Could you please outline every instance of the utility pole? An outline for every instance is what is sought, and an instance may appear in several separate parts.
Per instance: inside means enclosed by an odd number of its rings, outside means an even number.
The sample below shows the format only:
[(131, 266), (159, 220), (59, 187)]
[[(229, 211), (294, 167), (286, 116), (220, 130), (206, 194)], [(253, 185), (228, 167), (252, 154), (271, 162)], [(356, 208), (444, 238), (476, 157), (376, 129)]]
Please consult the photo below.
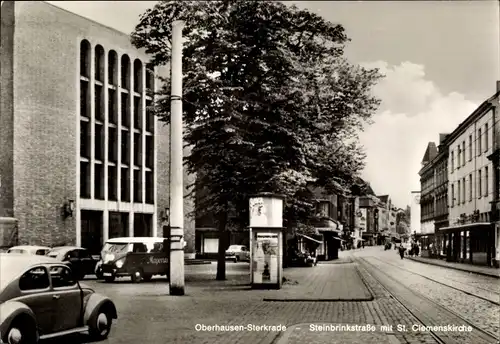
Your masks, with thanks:
[(169, 283), (170, 295), (184, 295), (184, 260), (183, 239), (184, 233), (183, 229), (184, 221), (183, 198), (184, 194), (183, 179), (183, 130), (182, 107), (182, 32), (184, 25), (184, 21), (174, 21), (172, 25), (171, 73), (171, 110), (170, 133), (170, 240), (170, 262)]

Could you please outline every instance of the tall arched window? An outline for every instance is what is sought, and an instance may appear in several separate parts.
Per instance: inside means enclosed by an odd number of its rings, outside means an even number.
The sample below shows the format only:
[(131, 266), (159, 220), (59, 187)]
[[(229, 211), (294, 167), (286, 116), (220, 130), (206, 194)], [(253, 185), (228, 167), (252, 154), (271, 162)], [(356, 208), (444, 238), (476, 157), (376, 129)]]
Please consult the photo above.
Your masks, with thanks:
[(101, 45), (97, 45), (95, 49), (95, 80), (102, 82), (104, 82), (104, 72), (105, 74), (104, 67), (104, 50), (102, 46)]
[(90, 60), (91, 46), (89, 41), (87, 40), (82, 40), (80, 46), (80, 75), (89, 78), (90, 76)]
[(149, 62), (146, 66), (146, 88), (150, 93), (154, 91), (154, 66), (150, 63)]
[(141, 92), (142, 90), (142, 62), (138, 59), (137, 58), (134, 62), (134, 91), (137, 92)]
[(121, 59), (121, 87), (125, 89), (129, 89), (130, 79), (130, 59), (127, 55), (123, 55)]
[(110, 50), (108, 54), (108, 83), (111, 85), (117, 85), (117, 58), (117, 54), (114, 50)]

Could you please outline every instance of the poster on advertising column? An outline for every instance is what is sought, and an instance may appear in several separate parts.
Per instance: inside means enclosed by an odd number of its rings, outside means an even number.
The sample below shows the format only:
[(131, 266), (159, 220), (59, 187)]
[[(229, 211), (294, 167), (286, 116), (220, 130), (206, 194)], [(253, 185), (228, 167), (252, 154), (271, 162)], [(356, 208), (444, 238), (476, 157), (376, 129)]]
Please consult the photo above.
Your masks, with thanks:
[(253, 283), (260, 284), (265, 284), (267, 283), (274, 284), (278, 283), (278, 268), (279, 270), (278, 261), (279, 239), (277, 233), (261, 233), (257, 232), (254, 237), (253, 260)]

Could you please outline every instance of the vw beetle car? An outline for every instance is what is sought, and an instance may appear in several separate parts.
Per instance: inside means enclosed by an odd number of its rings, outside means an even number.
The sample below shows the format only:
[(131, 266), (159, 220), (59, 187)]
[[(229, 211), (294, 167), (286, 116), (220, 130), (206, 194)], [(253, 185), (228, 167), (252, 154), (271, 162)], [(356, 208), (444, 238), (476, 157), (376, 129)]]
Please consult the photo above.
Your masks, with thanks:
[(53, 258), (44, 256), (13, 254), (0, 254), (0, 332), (2, 342), (10, 344), (32, 344), (42, 340), (87, 331), (94, 340), (103, 340), (109, 335), (113, 319), (117, 319), (117, 312), (114, 303), (108, 298), (95, 292), (90, 289), (79, 284), (69, 267)]

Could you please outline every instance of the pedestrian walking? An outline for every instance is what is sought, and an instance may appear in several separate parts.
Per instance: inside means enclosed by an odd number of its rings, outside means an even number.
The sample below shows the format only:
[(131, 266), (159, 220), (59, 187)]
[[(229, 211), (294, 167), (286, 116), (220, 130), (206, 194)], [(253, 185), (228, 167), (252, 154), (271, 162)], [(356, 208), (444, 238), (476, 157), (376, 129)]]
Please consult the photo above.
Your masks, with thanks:
[(364, 250), (365, 245), (363, 240), (362, 243), (362, 247)]
[(399, 253), (402, 260), (404, 258), (405, 250), (405, 249), (401, 243), (399, 247)]

